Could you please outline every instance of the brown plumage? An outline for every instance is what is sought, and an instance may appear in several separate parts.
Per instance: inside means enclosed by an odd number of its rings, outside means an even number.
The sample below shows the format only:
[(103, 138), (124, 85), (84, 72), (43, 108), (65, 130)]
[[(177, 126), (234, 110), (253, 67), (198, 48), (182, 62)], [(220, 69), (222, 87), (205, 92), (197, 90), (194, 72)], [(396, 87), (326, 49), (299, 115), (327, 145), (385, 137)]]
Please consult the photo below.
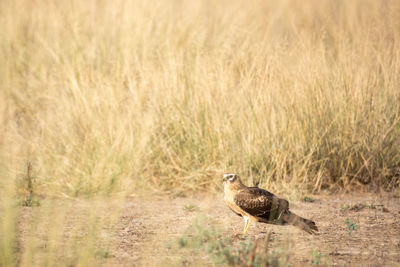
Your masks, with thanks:
[(224, 188), (224, 199), (229, 208), (238, 215), (243, 217), (245, 221), (245, 224), (243, 232), (245, 234), (249, 227), (251, 221), (282, 225), (294, 225), (311, 234), (315, 234), (318, 230), (315, 222), (301, 217), (293, 213), (289, 209), (289, 203), (287, 200), (279, 198), (266, 190), (256, 187), (246, 187), (241, 181), (239, 176), (235, 174), (224, 174), (223, 178)]

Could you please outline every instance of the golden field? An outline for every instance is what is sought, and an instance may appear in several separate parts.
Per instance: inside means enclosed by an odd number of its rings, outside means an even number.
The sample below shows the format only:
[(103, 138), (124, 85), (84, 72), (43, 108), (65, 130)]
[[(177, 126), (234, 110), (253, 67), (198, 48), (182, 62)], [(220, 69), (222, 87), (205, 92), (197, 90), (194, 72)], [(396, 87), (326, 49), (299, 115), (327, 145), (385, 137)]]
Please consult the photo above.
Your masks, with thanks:
[[(6, 0), (0, 2), (0, 176), (1, 211), (5, 219), (0, 224), (0, 265), (15, 263), (14, 251), (8, 245), (18, 239), (16, 222), (20, 211), (13, 203), (34, 196), (38, 198), (115, 197), (151, 193), (174, 195), (191, 195), (200, 192), (218, 192), (222, 172), (238, 172), (247, 184), (255, 184), (278, 191), (318, 192), (357, 187), (390, 190), (400, 185), (400, 1), (352, 0), (348, 1), (320, 0), (247, 1), (175, 0), (168, 1), (104, 0), (71, 1), (51, 0)], [(32, 260), (24, 253), (22, 265), (41, 264)], [(54, 229), (61, 229), (63, 218), (61, 214)], [(76, 261), (86, 266), (86, 253)], [(27, 175), (27, 164), (32, 167)]]

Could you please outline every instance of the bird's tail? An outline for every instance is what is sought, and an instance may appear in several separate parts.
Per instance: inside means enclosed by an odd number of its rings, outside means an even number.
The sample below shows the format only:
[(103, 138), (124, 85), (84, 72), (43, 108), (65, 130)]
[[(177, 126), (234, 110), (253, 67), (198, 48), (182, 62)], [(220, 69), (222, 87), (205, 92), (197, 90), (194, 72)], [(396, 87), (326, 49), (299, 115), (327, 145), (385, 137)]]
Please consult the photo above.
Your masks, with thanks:
[(301, 217), (289, 211), (281, 216), (284, 223), (290, 224), (296, 226), (309, 233), (310, 234), (316, 234), (317, 231), (318, 233), (318, 229), (314, 221), (307, 219)]

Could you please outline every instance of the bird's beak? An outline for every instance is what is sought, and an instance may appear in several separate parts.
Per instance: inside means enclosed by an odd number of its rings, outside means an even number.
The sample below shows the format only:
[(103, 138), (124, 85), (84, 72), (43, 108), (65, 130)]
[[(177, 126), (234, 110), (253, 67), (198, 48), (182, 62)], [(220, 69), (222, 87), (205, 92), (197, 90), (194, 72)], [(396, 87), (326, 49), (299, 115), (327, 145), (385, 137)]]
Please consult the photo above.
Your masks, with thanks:
[(223, 183), (227, 181), (227, 178), (224, 176), (222, 180)]

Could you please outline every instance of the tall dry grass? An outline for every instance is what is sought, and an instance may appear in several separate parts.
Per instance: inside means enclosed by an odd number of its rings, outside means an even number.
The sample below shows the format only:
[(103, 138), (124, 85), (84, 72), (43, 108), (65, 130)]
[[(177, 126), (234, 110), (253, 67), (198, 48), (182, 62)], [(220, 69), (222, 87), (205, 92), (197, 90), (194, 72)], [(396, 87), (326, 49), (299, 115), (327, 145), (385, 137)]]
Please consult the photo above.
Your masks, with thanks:
[(272, 187), (284, 184), (310, 190), (357, 182), (390, 188), (399, 183), (400, 151), (400, 44), (400, 4), (396, 1), (355, 0), (345, 1), (187, 1), (183, 0), (165, 1), (96, 1), (17, 0), (0, 2), (0, 81), (0, 118), (1, 174), (3, 179), (23, 179), (27, 161), (33, 163), (35, 191), (41, 194), (79, 196), (146, 189), (174, 192), (217, 188), (222, 171), (238, 172), (250, 183), (261, 179), (261, 185)]

